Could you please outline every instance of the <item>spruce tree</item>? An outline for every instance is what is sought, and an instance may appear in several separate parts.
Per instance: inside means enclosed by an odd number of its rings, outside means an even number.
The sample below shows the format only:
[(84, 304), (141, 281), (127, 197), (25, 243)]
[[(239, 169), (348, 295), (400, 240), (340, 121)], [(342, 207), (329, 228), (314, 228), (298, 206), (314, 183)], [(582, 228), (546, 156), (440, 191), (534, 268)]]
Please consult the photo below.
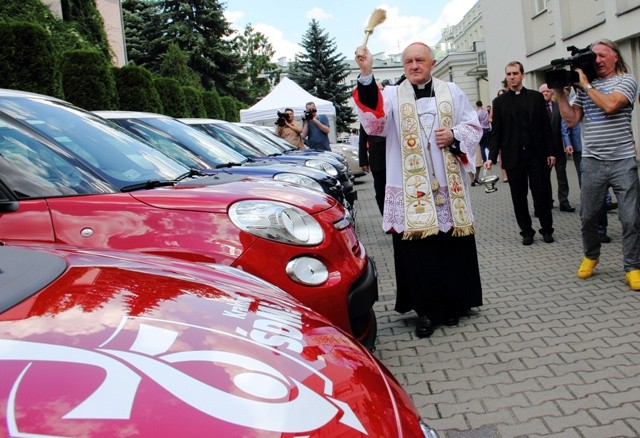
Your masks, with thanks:
[(309, 28), (303, 37), (301, 45), (306, 53), (297, 53), (292, 67), (289, 71), (289, 77), (310, 93), (319, 98), (331, 101), (336, 108), (336, 132), (343, 132), (348, 131), (351, 123), (357, 121), (352, 109), (348, 104), (351, 94), (350, 87), (344, 82), (349, 73), (349, 68), (345, 61), (345, 57), (337, 52), (337, 47), (334, 39), (329, 37), (326, 33), (315, 19), (310, 22)]

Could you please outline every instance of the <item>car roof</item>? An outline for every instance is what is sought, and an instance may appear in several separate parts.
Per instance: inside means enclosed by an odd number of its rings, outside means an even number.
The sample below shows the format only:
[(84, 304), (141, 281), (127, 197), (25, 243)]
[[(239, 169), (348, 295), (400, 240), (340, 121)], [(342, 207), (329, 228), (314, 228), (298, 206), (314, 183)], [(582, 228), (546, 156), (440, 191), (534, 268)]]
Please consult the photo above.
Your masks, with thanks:
[(109, 119), (116, 118), (136, 118), (140, 119), (145, 118), (173, 118), (167, 115), (156, 113), (137, 111), (111, 110), (98, 110), (92, 112), (101, 117)]
[(0, 97), (30, 97), (44, 99), (48, 100), (68, 103), (68, 102), (54, 97), (36, 93), (26, 91), (0, 88)]

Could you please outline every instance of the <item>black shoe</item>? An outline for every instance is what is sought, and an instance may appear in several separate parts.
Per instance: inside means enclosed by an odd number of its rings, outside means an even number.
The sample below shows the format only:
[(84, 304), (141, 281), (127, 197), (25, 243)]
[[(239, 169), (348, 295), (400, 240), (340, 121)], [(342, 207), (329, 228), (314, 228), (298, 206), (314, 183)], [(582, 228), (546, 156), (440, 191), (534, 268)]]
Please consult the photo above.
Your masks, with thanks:
[(446, 326), (450, 327), (457, 326), (459, 323), (459, 316), (457, 312), (454, 312), (444, 318), (443, 317), (442, 323)]
[(479, 182), (474, 180), (475, 181), (472, 181), (470, 185), (473, 186), (477, 186), (475, 185), (479, 184)]
[(543, 232), (543, 239), (545, 243), (553, 243), (554, 241), (554, 239), (552, 235), (550, 234), (544, 234)]
[(568, 203), (564, 203), (560, 205), (560, 211), (567, 212), (575, 212), (575, 210), (577, 210)]
[(612, 203), (607, 203), (606, 208), (607, 211), (613, 210), (619, 207), (617, 202), (610, 202)]
[(532, 244), (534, 240), (534, 236), (531, 234), (526, 234), (522, 236), (522, 244), (525, 245), (530, 245)]
[(433, 334), (435, 330), (435, 326), (431, 320), (426, 316), (419, 316), (416, 328), (416, 336), (420, 338), (428, 338)]
[(599, 239), (601, 243), (611, 243), (612, 239), (605, 233), (599, 233)]

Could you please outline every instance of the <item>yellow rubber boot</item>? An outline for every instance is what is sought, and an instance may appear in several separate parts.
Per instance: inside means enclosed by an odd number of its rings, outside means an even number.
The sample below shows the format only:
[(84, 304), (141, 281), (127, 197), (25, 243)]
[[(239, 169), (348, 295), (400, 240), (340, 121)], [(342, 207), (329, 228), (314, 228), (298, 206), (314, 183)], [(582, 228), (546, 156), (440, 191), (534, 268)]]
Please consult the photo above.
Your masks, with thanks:
[[(593, 271), (595, 267), (598, 263), (599, 259), (592, 260), (585, 257), (582, 261), (577, 273), (578, 278), (583, 279), (589, 278), (593, 275)], [(640, 288), (640, 270), (638, 270), (638, 285)]]
[(630, 289), (635, 291), (640, 290), (640, 269), (635, 269), (637, 270), (633, 270), (626, 273), (626, 280), (630, 287)]

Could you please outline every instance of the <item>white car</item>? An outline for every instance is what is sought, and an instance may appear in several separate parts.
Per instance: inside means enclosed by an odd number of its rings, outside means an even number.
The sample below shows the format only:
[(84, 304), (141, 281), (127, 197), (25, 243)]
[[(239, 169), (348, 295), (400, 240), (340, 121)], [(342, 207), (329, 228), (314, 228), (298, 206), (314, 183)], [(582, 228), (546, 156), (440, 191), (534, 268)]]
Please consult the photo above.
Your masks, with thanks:
[(348, 143), (333, 143), (329, 146), (331, 146), (332, 151), (339, 154), (345, 158), (348, 164), (350, 170), (354, 177), (360, 177), (366, 174), (365, 173), (359, 163), (358, 147), (352, 145)]

